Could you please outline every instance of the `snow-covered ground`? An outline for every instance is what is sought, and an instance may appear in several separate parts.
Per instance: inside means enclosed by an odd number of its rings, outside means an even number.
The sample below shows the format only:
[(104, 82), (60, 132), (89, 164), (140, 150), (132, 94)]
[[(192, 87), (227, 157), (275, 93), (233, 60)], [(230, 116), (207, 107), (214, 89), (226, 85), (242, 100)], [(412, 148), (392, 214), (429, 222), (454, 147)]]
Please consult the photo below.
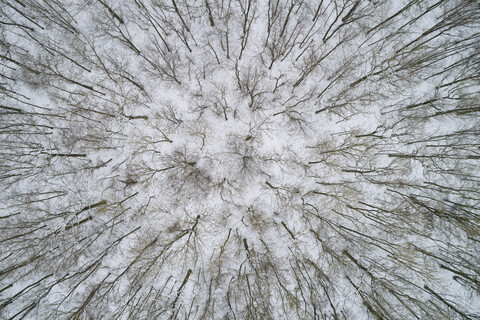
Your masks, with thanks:
[(117, 0), (5, 0), (0, 2), (1, 89), (0, 93), (0, 319), (462, 319), (480, 319), (480, 217), (479, 134), (480, 6), (474, 1), (452, 0), (336, 0), (322, 1), (300, 0)]

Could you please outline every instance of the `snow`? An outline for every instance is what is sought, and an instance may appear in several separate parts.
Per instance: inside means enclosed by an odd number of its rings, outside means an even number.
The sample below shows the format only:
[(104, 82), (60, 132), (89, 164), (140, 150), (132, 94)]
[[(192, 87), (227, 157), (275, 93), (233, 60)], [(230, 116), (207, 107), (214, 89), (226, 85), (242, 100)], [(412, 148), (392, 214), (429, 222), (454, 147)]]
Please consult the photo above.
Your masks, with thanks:
[[(6, 45), (2, 54), (22, 64), (3, 59), (2, 105), (23, 111), (1, 110), (0, 194), (0, 316), (33, 318), (90, 318), (182, 318), (295, 319), (319, 317), (356, 319), (385, 318), (461, 318), (459, 311), (475, 319), (480, 309), (476, 281), (456, 281), (452, 276), (478, 274), (478, 122), (477, 112), (452, 112), (457, 108), (474, 107), (478, 97), (478, 83), (456, 82), (474, 67), (447, 67), (476, 50), (472, 41), (450, 56), (454, 41), (478, 35), (479, 8), (449, 0), (422, 16), (433, 1), (418, 3), (371, 33), (367, 32), (406, 5), (409, 1), (361, 1), (349, 19), (343, 19), (357, 1), (324, 1), (316, 20), (317, 1), (278, 1), (279, 14), (268, 31), (269, 2), (171, 1), (77, 1), (12, 3), (1, 8), (5, 21), (26, 26), (2, 25), (1, 38)], [(455, 10), (471, 19), (427, 36), (428, 43), (407, 45), (444, 18), (444, 11)], [(244, 27), (242, 9), (250, 3), (251, 30), (239, 61)], [(270, 65), (275, 41), (288, 48)], [(440, 295), (450, 307), (426, 290), (424, 284)], [(61, 26), (66, 21), (76, 28), (75, 32)], [(215, 26), (211, 26), (207, 11), (211, 10)], [(21, 9), (31, 21), (12, 8)]]

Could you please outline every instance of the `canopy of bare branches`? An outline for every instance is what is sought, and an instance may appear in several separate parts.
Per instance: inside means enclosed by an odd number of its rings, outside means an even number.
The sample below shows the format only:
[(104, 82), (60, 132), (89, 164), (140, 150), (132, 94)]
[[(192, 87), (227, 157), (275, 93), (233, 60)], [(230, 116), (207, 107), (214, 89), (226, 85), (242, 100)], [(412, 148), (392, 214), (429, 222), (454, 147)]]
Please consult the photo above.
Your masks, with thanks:
[(480, 319), (480, 3), (473, 0), (0, 0), (0, 319)]

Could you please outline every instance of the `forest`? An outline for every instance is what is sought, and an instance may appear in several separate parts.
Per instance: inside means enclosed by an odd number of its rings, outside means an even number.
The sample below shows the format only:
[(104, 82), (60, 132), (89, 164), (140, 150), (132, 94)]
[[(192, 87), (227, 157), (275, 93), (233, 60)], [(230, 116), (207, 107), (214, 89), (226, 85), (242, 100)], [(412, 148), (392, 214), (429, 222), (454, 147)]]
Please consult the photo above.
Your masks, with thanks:
[(480, 2), (476, 0), (0, 0), (0, 319), (246, 319), (421, 320), (480, 319)]

